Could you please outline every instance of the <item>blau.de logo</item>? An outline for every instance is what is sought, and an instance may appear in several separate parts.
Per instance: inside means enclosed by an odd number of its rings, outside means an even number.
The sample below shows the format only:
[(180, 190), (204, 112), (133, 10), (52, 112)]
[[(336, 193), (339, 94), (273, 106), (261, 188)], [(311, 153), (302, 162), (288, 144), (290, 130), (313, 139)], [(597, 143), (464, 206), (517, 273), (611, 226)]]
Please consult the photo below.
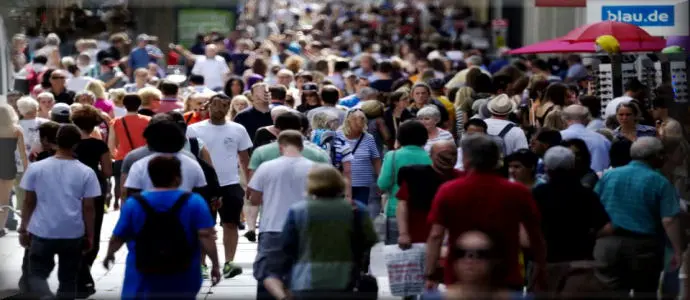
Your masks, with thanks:
[(654, 6), (648, 5), (650, 6), (602, 6), (602, 20), (608, 20), (628, 23), (643, 27), (651, 27), (674, 26), (674, 5), (664, 5)]

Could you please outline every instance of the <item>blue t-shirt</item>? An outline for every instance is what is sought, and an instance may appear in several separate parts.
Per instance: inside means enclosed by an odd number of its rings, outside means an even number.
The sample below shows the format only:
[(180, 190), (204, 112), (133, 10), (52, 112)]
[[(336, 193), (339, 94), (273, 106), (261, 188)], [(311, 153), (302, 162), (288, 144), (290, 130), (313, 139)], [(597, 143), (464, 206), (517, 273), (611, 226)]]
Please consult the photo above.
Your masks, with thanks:
[(134, 70), (138, 68), (148, 68), (148, 64), (152, 61), (151, 60), (149, 56), (149, 53), (146, 48), (135, 48), (130, 54), (129, 62), (129, 66)]
[[(135, 237), (144, 225), (146, 215), (140, 204), (134, 198), (129, 198), (122, 207), (120, 217), (112, 235), (122, 238), (127, 241), (127, 246), (129, 251), (126, 261), (126, 267), (121, 297), (125, 299), (140, 298), (147, 298), (163, 293), (173, 295), (181, 295), (189, 299), (195, 299), (202, 283), (200, 255), (200, 244), (195, 233), (201, 229), (214, 227), (214, 222), (207, 204), (203, 198), (197, 194), (193, 194), (182, 207), (180, 213), (181, 222), (187, 233), (187, 237), (193, 247), (192, 262), (188, 271), (182, 274), (168, 275), (143, 275), (139, 273), (136, 267)], [(184, 192), (180, 190), (171, 190), (167, 191), (146, 191), (141, 194), (154, 209), (162, 211), (169, 210)]]

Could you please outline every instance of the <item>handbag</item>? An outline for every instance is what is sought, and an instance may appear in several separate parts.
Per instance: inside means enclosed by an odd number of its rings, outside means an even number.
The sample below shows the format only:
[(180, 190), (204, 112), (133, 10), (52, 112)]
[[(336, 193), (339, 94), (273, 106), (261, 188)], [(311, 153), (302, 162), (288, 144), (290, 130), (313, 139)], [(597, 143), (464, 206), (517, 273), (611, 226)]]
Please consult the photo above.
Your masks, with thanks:
[(358, 209), (353, 209), (353, 231), (351, 239), (353, 258), (353, 265), (351, 277), (350, 290), (354, 293), (357, 299), (374, 300), (378, 298), (378, 291), (379, 289), (376, 277), (366, 272), (364, 250), (359, 242), (364, 234), (363, 231), (360, 213)]

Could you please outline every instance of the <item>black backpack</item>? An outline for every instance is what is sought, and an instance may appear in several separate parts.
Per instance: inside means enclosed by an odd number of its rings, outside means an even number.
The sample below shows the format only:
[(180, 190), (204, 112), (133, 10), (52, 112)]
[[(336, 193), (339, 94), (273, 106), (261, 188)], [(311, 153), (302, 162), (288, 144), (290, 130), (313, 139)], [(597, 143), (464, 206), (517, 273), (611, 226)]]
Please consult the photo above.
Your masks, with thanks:
[(204, 174), (207, 185), (201, 188), (195, 188), (195, 192), (199, 193), (206, 201), (211, 201), (212, 199), (220, 196), (220, 185), (218, 179), (217, 174), (213, 166), (207, 163), (205, 160), (201, 159), (200, 154), (199, 141), (195, 138), (189, 138), (190, 145), (190, 149), (192, 153), (201, 167)]
[(180, 219), (180, 210), (190, 197), (192, 193), (183, 193), (174, 204), (170, 210), (163, 212), (157, 211), (140, 195), (132, 196), (141, 205), (146, 215), (144, 225), (135, 237), (136, 265), (137, 270), (143, 274), (159, 275), (178, 274), (188, 271), (191, 265), (194, 253), (192, 245), (199, 242), (188, 240), (186, 231)]

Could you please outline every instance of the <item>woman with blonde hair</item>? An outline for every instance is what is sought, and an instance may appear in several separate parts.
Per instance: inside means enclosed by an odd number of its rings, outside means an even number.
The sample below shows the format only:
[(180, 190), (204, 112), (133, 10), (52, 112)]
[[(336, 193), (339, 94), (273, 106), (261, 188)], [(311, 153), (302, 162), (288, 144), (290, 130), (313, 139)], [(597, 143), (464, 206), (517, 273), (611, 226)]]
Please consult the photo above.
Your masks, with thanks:
[(6, 235), (5, 225), (9, 213), (14, 213), (9, 208), (10, 198), (10, 194), (16, 178), (20, 170), (26, 170), (28, 163), (24, 138), (21, 127), (18, 124), (18, 116), (11, 106), (4, 103), (0, 105), (0, 238)]
[(108, 95), (113, 104), (113, 117), (116, 118), (122, 117), (127, 114), (127, 110), (123, 104), (123, 100), (126, 94), (125, 88), (118, 88), (116, 89), (110, 89)]
[(39, 103), (38, 117), (46, 119), (50, 119), (50, 114), (52, 109), (55, 104), (55, 98), (53, 94), (49, 92), (43, 92), (37, 95), (36, 99)]
[(209, 119), (210, 117), (208, 110), (206, 106), (209, 100), (213, 94), (205, 93), (194, 92), (188, 95), (184, 103), (184, 112), (183, 117), (187, 125), (190, 125)]
[(460, 140), (464, 131), (464, 126), (467, 121), (472, 117), (472, 106), (475, 96), (474, 90), (470, 87), (462, 87), (457, 91), (454, 104), (456, 117), (456, 127), (457, 139)]
[(365, 113), (360, 109), (352, 109), (347, 113), (343, 124), (337, 132), (337, 137), (342, 139), (349, 144), (353, 156), (352, 171), (356, 176), (352, 176), (352, 180), (351, 184), (352, 188), (352, 199), (368, 205), (370, 189), (374, 182), (374, 178), (377, 178), (380, 173), (381, 165), (381, 156), (374, 137), (367, 131), (367, 119)]
[(107, 114), (112, 118), (114, 115), (113, 103), (109, 100), (106, 92), (105, 85), (102, 81), (98, 80), (92, 80), (86, 85), (85, 90), (93, 93), (95, 97), (95, 101), (92, 105)]
[[(248, 97), (247, 97), (243, 95), (238, 95), (234, 97), (233, 97), (231, 101), (231, 107), (229, 113), (230, 120), (234, 120), (237, 115), (238, 114), (245, 109), (251, 107), (251, 103)], [(275, 121), (275, 116), (274, 118), (272, 114), (271, 116)]]

